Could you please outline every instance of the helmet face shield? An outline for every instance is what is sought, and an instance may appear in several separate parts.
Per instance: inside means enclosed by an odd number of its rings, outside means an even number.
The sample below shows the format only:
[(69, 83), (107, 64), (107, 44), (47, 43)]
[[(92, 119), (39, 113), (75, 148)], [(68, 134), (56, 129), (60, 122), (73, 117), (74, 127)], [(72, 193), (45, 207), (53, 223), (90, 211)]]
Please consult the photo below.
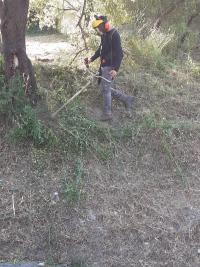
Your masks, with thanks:
[(92, 23), (92, 28), (95, 29), (99, 27), (101, 23), (102, 25), (103, 21), (104, 20), (98, 19), (100, 20), (94, 20)]
[(98, 36), (102, 36), (103, 34), (103, 33), (98, 27), (96, 28), (95, 29), (95, 30)]

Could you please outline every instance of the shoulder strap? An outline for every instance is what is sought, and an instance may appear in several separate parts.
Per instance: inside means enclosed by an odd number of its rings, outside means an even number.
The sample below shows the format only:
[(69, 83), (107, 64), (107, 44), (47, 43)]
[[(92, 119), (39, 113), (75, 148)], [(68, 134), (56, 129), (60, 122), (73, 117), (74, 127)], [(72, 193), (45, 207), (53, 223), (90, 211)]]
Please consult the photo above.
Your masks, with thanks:
[(111, 66), (112, 64), (113, 51), (112, 48), (112, 40), (113, 34), (118, 30), (114, 29), (113, 29), (110, 35), (111, 47)]
[(117, 30), (114, 28), (111, 33), (110, 36), (112, 42), (113, 33), (114, 34)]

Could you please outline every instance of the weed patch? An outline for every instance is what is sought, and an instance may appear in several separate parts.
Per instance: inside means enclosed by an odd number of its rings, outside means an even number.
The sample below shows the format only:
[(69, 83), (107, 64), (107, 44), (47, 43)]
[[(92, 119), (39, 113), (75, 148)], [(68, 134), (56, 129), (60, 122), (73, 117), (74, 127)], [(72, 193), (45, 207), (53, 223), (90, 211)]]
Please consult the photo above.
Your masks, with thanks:
[(16, 78), (11, 81), (8, 88), (2, 77), (0, 80), (1, 86), (2, 84), (2, 89), (0, 93), (0, 113), (5, 116), (12, 126), (10, 133), (8, 135), (11, 141), (16, 142), (21, 142), (25, 140), (31, 140), (34, 144), (39, 146), (44, 145), (49, 145), (53, 143), (55, 138), (51, 130), (44, 127), (40, 120), (38, 120), (37, 116), (35, 111), (29, 103), (25, 94), (23, 82), (20, 76), (16, 76)]
[(168, 62), (167, 58), (163, 55), (163, 51), (164, 49), (172, 39), (174, 35), (168, 34), (164, 34), (158, 31), (152, 31), (150, 35), (144, 40), (139, 39), (141, 38), (134, 37), (134, 39), (130, 39), (128, 43), (128, 46), (131, 50), (134, 55), (134, 60), (137, 66), (142, 66), (146, 69), (147, 68), (154, 72), (158, 75), (158, 71), (165, 71), (166, 67), (166, 62)]
[(9, 136), (10, 140), (16, 143), (19, 142), (28, 141), (28, 140), (32, 141), (35, 146), (45, 146), (45, 145), (49, 146), (53, 145), (56, 141), (56, 138), (51, 130), (46, 128), (45, 127), (37, 117), (35, 112), (33, 108), (30, 106), (25, 106), (22, 110), (17, 116), (15, 122), (17, 125), (10, 131)]
[(63, 180), (63, 189), (64, 199), (68, 205), (72, 206), (76, 204), (79, 204), (83, 196), (83, 189), (82, 191), (83, 185), (84, 171), (83, 164), (83, 163), (79, 158), (76, 162), (74, 170), (74, 172), (70, 178), (69, 173), (68, 175), (67, 171)]
[(78, 259), (76, 260), (72, 260), (71, 265), (70, 263), (70, 267), (88, 267), (87, 262), (86, 264), (85, 260)]
[(75, 155), (82, 155), (87, 152), (95, 153), (103, 159), (107, 159), (112, 153), (110, 152), (114, 149), (115, 141), (114, 135), (112, 129), (106, 128), (102, 126), (96, 122), (91, 120), (87, 118), (85, 113), (84, 108), (79, 105), (75, 104), (75, 105), (68, 109), (67, 113), (63, 114), (60, 122), (60, 126), (63, 131), (61, 138), (62, 142), (62, 146), (67, 154)]

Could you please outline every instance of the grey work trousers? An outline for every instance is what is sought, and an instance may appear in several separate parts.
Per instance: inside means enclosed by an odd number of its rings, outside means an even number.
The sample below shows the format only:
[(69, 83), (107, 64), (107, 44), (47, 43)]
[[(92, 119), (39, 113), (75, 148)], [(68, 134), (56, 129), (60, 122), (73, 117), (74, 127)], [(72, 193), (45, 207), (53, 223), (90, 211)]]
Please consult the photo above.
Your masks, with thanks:
[(100, 68), (102, 73), (101, 76), (106, 79), (110, 81), (111, 82), (106, 81), (103, 79), (101, 79), (101, 84), (100, 82), (101, 87), (101, 91), (103, 96), (103, 112), (106, 114), (110, 114), (112, 111), (112, 97), (124, 103), (125, 105), (128, 96), (120, 91), (113, 88), (113, 84), (114, 80), (112, 78), (110, 74), (110, 72), (112, 69), (112, 68), (108, 66)]

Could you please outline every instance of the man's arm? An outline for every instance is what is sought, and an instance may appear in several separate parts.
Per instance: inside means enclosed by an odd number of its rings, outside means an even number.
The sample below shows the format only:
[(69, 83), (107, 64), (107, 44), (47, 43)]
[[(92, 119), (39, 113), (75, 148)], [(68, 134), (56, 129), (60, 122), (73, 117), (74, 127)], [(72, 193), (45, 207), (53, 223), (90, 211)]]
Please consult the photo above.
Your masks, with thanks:
[(99, 57), (100, 57), (101, 48), (101, 44), (98, 49), (92, 57), (90, 58), (90, 62), (96, 61), (95, 60)]

